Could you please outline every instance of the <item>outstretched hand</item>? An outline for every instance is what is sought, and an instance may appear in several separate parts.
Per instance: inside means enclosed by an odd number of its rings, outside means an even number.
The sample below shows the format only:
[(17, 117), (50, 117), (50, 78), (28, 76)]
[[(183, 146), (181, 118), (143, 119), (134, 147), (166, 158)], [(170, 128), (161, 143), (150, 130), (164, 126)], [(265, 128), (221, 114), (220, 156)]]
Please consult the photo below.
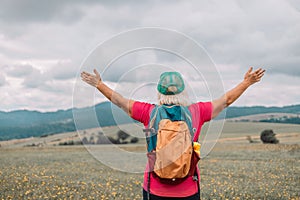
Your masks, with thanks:
[(94, 69), (94, 74), (91, 74), (84, 71), (81, 74), (81, 76), (82, 80), (91, 85), (95, 87), (97, 87), (99, 83), (101, 83), (102, 80), (101, 79), (100, 75), (96, 69)]
[(252, 72), (253, 68), (254, 67), (250, 67), (248, 71), (247, 72), (244, 77), (244, 81), (248, 84), (251, 85), (257, 82), (259, 82), (264, 75), (265, 70), (261, 68), (258, 69)]

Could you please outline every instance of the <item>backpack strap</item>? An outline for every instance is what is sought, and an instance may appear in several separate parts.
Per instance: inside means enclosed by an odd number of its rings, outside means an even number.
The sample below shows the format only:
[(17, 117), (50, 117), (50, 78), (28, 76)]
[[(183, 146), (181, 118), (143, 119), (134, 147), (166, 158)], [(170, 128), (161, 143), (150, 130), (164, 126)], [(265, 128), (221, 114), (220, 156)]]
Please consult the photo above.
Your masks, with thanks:
[(199, 179), (198, 174), (196, 169), (195, 172), (195, 173), (192, 177), (194, 182), (195, 180), (197, 183), (198, 191), (200, 197), (201, 195), (200, 183)]
[(150, 200), (150, 180), (151, 172), (149, 171), (147, 175), (147, 200)]

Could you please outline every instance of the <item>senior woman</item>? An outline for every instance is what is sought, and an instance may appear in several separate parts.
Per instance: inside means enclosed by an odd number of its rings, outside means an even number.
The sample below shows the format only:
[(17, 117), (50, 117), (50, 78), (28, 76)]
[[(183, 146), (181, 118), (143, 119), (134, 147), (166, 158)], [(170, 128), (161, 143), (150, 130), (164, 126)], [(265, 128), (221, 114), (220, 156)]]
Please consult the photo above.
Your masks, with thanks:
[[(244, 76), (244, 79), (239, 84), (219, 98), (209, 102), (202, 102), (190, 103), (187, 97), (184, 81), (180, 73), (176, 72), (166, 72), (161, 74), (157, 87), (158, 93), (158, 105), (172, 105), (181, 106), (187, 108), (191, 115), (192, 126), (196, 129), (193, 138), (197, 142), (202, 125), (206, 122), (216, 117), (222, 110), (230, 105), (235, 101), (252, 85), (260, 81), (266, 71), (260, 68), (254, 71), (251, 66)], [(200, 192), (199, 183), (200, 179), (193, 179), (192, 177), (188, 177), (178, 184), (167, 184), (158, 180), (154, 175), (148, 175), (149, 167), (147, 164), (144, 175), (143, 194), (144, 199), (184, 199), (189, 200), (200, 199)], [(141, 102), (126, 98), (113, 90), (104, 83), (101, 78), (99, 73), (94, 68), (94, 75), (83, 71), (81, 74), (82, 80), (99, 90), (106, 98), (126, 112), (129, 116), (145, 125), (145, 127), (148, 127), (151, 113), (154, 109), (156, 105), (145, 102)], [(197, 169), (197, 173), (199, 174), (199, 169)]]

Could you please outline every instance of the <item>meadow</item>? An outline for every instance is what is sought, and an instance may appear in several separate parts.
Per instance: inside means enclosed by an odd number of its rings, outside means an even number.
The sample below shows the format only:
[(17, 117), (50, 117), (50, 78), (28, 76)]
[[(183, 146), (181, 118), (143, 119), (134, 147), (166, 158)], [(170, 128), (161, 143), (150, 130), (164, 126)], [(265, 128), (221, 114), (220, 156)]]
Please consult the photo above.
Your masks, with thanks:
[[(91, 147), (76, 146), (12, 147), (3, 145), (0, 149), (0, 199), (99, 199), (141, 199), (143, 177), (142, 173), (130, 173), (111, 168), (97, 160), (88, 150), (95, 149), (100, 153), (113, 157), (121, 166), (126, 164), (134, 168), (137, 164), (143, 168), (145, 160), (136, 160), (115, 154), (109, 145), (95, 145)], [(208, 156), (202, 159), (199, 164), (201, 172), (201, 199), (299, 199), (300, 195), (300, 126), (291, 126), (279, 125), (275, 130), (280, 130), (277, 136), (280, 141), (279, 145), (259, 143), (257, 131), (263, 124), (229, 123), (224, 128), (224, 133)], [(118, 146), (118, 148), (128, 151), (144, 153), (144, 144)], [(250, 143), (245, 139), (247, 135), (251, 135), (258, 143)], [(245, 131), (240, 133), (240, 129), (244, 126)]]

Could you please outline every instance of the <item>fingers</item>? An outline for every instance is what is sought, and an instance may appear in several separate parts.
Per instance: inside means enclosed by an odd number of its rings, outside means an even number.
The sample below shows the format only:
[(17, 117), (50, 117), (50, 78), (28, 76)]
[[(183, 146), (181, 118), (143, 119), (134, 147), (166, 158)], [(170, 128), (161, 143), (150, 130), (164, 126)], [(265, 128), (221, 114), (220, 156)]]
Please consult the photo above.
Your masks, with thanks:
[(98, 72), (95, 70), (94, 69), (94, 74), (95, 72), (96, 76), (92, 74), (85, 72), (86, 71), (81, 72), (81, 77), (92, 77), (90, 78), (100, 76)]
[(92, 76), (92, 75), (84, 71), (81, 73), (81, 77), (85, 77)]
[(100, 76), (100, 75), (96, 69), (93, 70), (96, 75), (99, 76)]
[(251, 84), (249, 85), (255, 84), (253, 83), (259, 82), (264, 75), (265, 71), (264, 69), (260, 68), (259, 68), (254, 71), (252, 71), (253, 69), (253, 67), (250, 67), (246, 74), (245, 73), (244, 80), (247, 80), (245, 81)]
[[(263, 72), (267, 71), (261, 68), (260, 68), (251, 73), (249, 74), (256, 75), (260, 75), (265, 73)], [(252, 71), (252, 66), (248, 71), (248, 73)], [(250, 69), (251, 69), (251, 70), (250, 71)]]
[(255, 71), (254, 73), (258, 74), (266, 72), (265, 71), (265, 70), (261, 68), (260, 68), (256, 70)]
[(261, 79), (264, 75), (264, 72), (267, 71), (261, 68), (258, 69), (253, 72), (253, 76), (256, 82), (260, 81)]
[(258, 69), (253, 73), (257, 76), (255, 77), (257, 77), (261, 78), (264, 74), (265, 70), (261, 68), (260, 68)]
[(84, 71), (82, 72), (81, 73), (81, 79), (85, 82), (95, 87), (97, 87), (97, 86), (99, 82), (100, 81), (101, 81), (100, 75), (96, 69), (94, 69), (95, 76), (94, 74), (91, 74)]
[[(82, 72), (81, 73), (81, 77), (90, 77), (88, 76), (92, 77), (95, 77), (94, 75), (84, 71)], [(95, 69), (93, 70), (96, 76), (97, 77), (101, 77), (100, 76), (99, 72)]]
[(264, 69), (260, 69), (262, 70), (258, 71), (257, 75), (260, 79), (264, 74), (265, 70)]
[(254, 67), (250, 67), (248, 71), (246, 72), (249, 74), (252, 72), (253, 68)]
[(94, 78), (92, 77), (94, 76), (86, 72), (82, 72), (81, 75), (82, 80), (86, 82), (87, 82), (92, 79), (90, 78)]

